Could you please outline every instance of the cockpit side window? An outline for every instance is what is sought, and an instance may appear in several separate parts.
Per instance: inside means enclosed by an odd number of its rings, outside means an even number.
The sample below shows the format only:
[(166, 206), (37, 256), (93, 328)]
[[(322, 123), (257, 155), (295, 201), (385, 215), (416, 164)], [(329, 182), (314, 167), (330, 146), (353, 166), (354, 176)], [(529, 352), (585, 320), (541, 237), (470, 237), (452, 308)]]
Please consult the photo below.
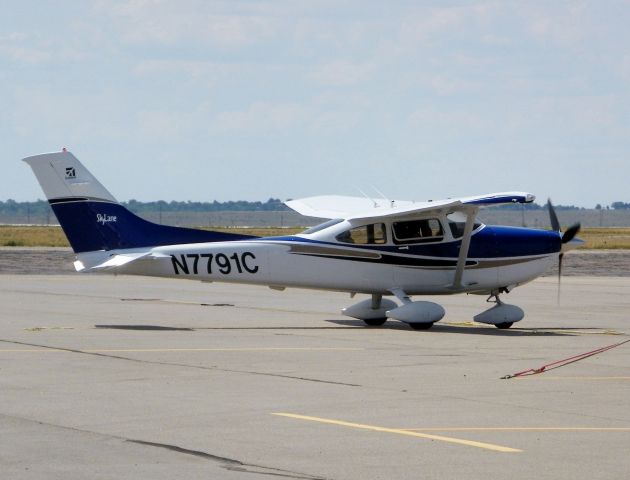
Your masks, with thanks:
[(387, 240), (385, 225), (381, 223), (366, 225), (353, 228), (337, 235), (336, 240), (343, 243), (360, 244), (385, 244)]
[(397, 243), (415, 243), (436, 242), (440, 241), (444, 238), (444, 234), (441, 223), (438, 218), (416, 220), (401, 222), (393, 222), (394, 241)]

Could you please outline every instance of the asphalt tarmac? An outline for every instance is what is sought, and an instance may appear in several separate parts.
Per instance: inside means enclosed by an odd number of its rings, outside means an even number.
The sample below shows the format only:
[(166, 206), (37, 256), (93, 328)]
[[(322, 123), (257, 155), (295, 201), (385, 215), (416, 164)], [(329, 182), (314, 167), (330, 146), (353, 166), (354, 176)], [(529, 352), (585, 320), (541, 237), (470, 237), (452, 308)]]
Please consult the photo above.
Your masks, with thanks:
[(471, 323), (472, 316), (488, 307), (483, 296), (428, 297), (444, 306), (448, 315), (430, 331), (415, 331), (393, 320), (378, 328), (365, 328), (360, 322), (340, 316), (340, 309), (364, 298), (335, 293), (300, 290), (273, 291), (265, 288), (122, 276), (0, 274), (0, 473), (6, 479), (163, 479), (183, 478), (410, 479), (626, 479), (630, 468), (630, 343), (561, 367), (526, 377), (507, 379), (501, 377), (630, 339), (630, 278), (571, 276), (563, 280), (561, 304), (557, 304), (555, 278), (542, 278), (503, 297), (526, 310), (526, 318), (508, 331)]

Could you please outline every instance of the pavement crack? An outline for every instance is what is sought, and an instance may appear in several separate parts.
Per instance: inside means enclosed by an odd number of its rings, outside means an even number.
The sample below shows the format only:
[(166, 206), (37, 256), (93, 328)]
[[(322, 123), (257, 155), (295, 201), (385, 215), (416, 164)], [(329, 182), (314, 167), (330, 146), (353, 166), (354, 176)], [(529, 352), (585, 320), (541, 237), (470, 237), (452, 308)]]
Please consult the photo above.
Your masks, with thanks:
[(127, 442), (148, 446), (160, 448), (217, 462), (221, 464), (223, 468), (233, 471), (266, 475), (297, 479), (312, 480), (324, 480), (324, 477), (315, 476), (271, 467), (245, 463), (241, 461), (225, 457), (213, 455), (206, 452), (184, 448), (174, 445), (138, 440), (126, 439)]
[(162, 363), (160, 362), (153, 362), (136, 359), (129, 357), (120, 356), (95, 352), (90, 352), (77, 349), (73, 349), (64, 347), (59, 347), (33, 343), (27, 342), (23, 342), (14, 340), (0, 339), (0, 342), (18, 345), (34, 347), (40, 348), (67, 352), (101, 357), (123, 360), (130, 361), (138, 363)]
[(340, 382), (302, 377), (280, 374), (269, 373), (263, 372), (247, 371), (235, 370), (221, 369), (217, 369), (224, 372), (241, 373), (245, 373), (254, 375), (267, 376), (305, 381), (328, 384), (345, 386), (354, 387), (360, 387), (363, 385)]
[(166, 449), (178, 453), (189, 455), (219, 463), (224, 468), (231, 471), (264, 475), (303, 480), (326, 480), (325, 477), (318, 476), (276, 468), (247, 463), (234, 459), (214, 455), (198, 450), (188, 449), (174, 445), (135, 439), (130, 439), (120, 435), (110, 434), (69, 426), (56, 424), (31, 418), (0, 413), (0, 417), (9, 418), (74, 432), (84, 434), (96, 435), (100, 437), (115, 439), (125, 442), (146, 446)]
[(18, 345), (61, 351), (78, 354), (88, 355), (132, 362), (151, 365), (160, 365), (177, 367), (190, 368), (201, 370), (221, 372), (274, 377), (295, 380), (312, 382), (351, 387), (361, 387), (362, 385), (304, 377), (273, 373), (231, 369), (226, 369), (214, 366), (210, 366), (194, 365), (179, 363), (144, 360), (124, 356), (60, 347), (18, 341), (14, 340), (0, 339), (0, 342)]

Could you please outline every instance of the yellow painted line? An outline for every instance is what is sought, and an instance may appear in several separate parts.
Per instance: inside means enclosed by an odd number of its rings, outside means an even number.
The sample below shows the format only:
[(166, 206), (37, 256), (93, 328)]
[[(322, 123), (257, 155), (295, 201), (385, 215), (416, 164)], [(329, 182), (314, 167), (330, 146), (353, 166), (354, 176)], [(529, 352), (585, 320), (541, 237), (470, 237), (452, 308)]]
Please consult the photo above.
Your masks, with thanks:
[(444, 325), (455, 326), (467, 327), (476, 328), (484, 328), (488, 326), (486, 325), (481, 323), (471, 322), (443, 322), (440, 324)]
[(406, 431), (415, 431), (458, 432), (462, 431), (469, 432), (504, 431), (513, 431), (517, 432), (524, 431), (568, 431), (572, 432), (587, 431), (599, 431), (604, 432), (613, 431), (611, 432), (618, 431), (623, 432), (630, 431), (630, 427), (455, 427), (453, 428), (418, 428), (402, 429)]
[[(526, 334), (536, 335), (555, 334), (561, 334), (581, 336), (592, 335), (610, 335), (623, 336), (627, 334), (616, 330), (594, 329), (587, 329), (583, 330), (579, 329), (564, 329), (542, 328), (537, 328), (515, 327), (510, 331)], [(472, 328), (488, 328), (486, 324), (468, 321), (466, 322), (446, 322), (442, 321), (441, 325)]]
[(468, 440), (450, 437), (428, 434), (402, 429), (389, 428), (363, 424), (354, 423), (338, 420), (316, 417), (287, 413), (272, 413), (273, 415), (308, 421), (341, 426), (358, 429), (409, 436), (451, 443), (484, 449), (498, 452), (509, 453), (523, 452), (521, 450), (498, 445)]
[(574, 330), (552, 329), (528, 329), (524, 328), (520, 329), (517, 328), (516, 332), (517, 331), (529, 334), (536, 335), (549, 335), (558, 334), (562, 335), (585, 336), (625, 336), (626, 334), (618, 331), (604, 330)]
[[(285, 348), (281, 347), (254, 347), (248, 348), (167, 348), (145, 349), (77, 349), (75, 350), (88, 353), (145, 352), (287, 352), (330, 351), (362, 351), (366, 349), (362, 348), (309, 348), (289, 347)], [(68, 352), (68, 349), (48, 348), (42, 348), (20, 349), (0, 349), (0, 353), (9, 352), (34, 352), (38, 353), (45, 352)]]

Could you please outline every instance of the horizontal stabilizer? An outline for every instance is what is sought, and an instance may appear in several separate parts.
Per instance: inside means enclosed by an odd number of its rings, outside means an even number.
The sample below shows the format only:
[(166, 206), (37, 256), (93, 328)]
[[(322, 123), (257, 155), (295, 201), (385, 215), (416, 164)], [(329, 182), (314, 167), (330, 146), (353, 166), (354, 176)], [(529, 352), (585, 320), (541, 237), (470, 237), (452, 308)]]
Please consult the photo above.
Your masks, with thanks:
[(92, 254), (82, 255), (74, 262), (76, 271), (84, 273), (90, 272), (103, 271), (117, 268), (138, 260), (144, 258), (161, 258), (163, 255), (156, 255), (149, 251), (128, 253), (113, 254), (104, 252), (100, 252), (96, 256)]

